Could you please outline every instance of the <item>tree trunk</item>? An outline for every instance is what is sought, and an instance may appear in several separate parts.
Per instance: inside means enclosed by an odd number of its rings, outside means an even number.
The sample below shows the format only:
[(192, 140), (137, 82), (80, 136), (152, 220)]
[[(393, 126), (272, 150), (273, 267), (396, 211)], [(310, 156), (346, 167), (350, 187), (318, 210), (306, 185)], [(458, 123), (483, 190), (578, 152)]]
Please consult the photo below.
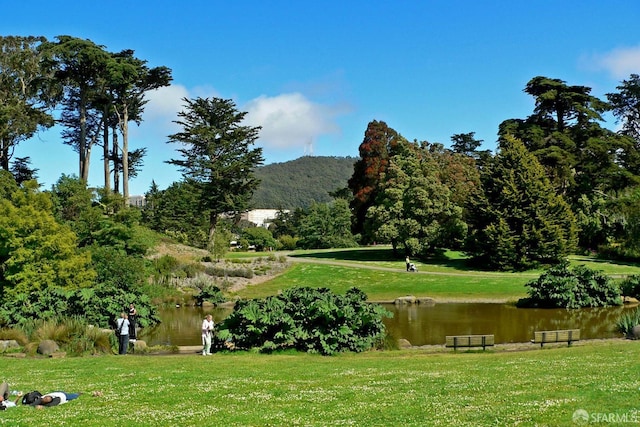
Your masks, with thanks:
[(3, 141), (0, 141), (0, 169), (5, 170), (9, 170), (9, 151), (8, 149), (9, 145), (4, 143)]
[(107, 124), (108, 116), (108, 107), (105, 106), (103, 113), (103, 153), (104, 161), (103, 159), (104, 175), (104, 188), (106, 193), (110, 193), (111, 189), (110, 180), (109, 143), (109, 129)]
[(123, 186), (123, 194), (125, 206), (126, 208), (129, 204), (129, 187), (128, 182), (129, 178), (128, 153), (128, 108), (125, 103), (123, 110), (122, 134), (123, 138), (122, 157), (122, 164)]
[(112, 152), (113, 162), (114, 168), (113, 166), (114, 184), (114, 192), (119, 193), (119, 181), (120, 165), (118, 153), (119, 153), (118, 136), (117, 129), (114, 128), (112, 131)]
[(207, 248), (211, 254), (215, 253), (214, 248), (215, 250), (215, 236), (217, 224), (218, 214), (212, 211), (209, 219), (210, 223), (209, 228), (209, 234)]
[(84, 98), (81, 94), (79, 113), (80, 126), (79, 147), (79, 176), (81, 180), (88, 181), (88, 172), (85, 168), (86, 164), (86, 107)]

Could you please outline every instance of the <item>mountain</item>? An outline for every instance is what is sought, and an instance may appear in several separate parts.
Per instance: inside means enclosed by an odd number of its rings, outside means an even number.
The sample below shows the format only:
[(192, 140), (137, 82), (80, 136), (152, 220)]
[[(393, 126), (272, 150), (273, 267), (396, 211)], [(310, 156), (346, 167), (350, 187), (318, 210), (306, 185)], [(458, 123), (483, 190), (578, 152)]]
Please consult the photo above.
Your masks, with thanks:
[(349, 179), (353, 173), (353, 166), (357, 158), (344, 157), (306, 156), (295, 160), (262, 166), (256, 169), (256, 175), (261, 182), (252, 199), (254, 208), (291, 209), (309, 207), (313, 202), (324, 203), (332, 200), (328, 193), (346, 187)]

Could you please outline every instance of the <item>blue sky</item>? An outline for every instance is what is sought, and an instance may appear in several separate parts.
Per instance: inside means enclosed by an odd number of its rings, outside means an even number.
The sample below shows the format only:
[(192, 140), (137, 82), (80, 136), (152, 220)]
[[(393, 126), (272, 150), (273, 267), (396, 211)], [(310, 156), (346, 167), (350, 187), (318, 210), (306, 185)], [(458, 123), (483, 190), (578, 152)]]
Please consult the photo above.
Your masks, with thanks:
[[(174, 70), (172, 86), (150, 94), (143, 125), (132, 128), (131, 147), (148, 147), (144, 169), (130, 185), (131, 194), (144, 194), (154, 179), (162, 190), (181, 177), (176, 168), (163, 162), (177, 156), (166, 136), (178, 130), (172, 122), (182, 107), (182, 98), (215, 96), (234, 100), (250, 124), (263, 126), (258, 145), (264, 148), (265, 163), (283, 162), (308, 154), (324, 156), (356, 156), (368, 122), (380, 119), (409, 139), (449, 144), (452, 134), (474, 132), (485, 149), (494, 149), (498, 125), (505, 119), (526, 117), (533, 111), (533, 99), (521, 91), (532, 77), (540, 75), (565, 80), (568, 84), (590, 86), (597, 97), (614, 91), (621, 80), (640, 72), (640, 2), (633, 1), (415, 1), (213, 1), (67, 1), (56, 3), (34, 0), (28, 2), (4, 0), (0, 17), (1, 35), (42, 35), (52, 40), (59, 34), (90, 39), (112, 52), (130, 48), (150, 66), (166, 66)], [(59, 129), (55, 128), (19, 145), (14, 156), (30, 156), (42, 183), (48, 188), (63, 174), (78, 174), (77, 154), (59, 141)], [(101, 186), (100, 150), (95, 148), (89, 184)], [(616, 129), (611, 118), (603, 125)]]

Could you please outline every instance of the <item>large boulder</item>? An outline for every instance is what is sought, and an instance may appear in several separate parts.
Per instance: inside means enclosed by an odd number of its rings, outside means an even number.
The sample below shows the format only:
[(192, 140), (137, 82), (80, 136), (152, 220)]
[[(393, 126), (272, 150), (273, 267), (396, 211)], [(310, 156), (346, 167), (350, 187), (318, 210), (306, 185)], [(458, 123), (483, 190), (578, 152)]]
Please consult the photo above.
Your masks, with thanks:
[(51, 340), (44, 340), (39, 343), (37, 351), (40, 354), (48, 356), (59, 351), (60, 349), (58, 345), (55, 341)]
[(631, 331), (631, 338), (636, 339), (640, 339), (640, 325), (637, 325), (633, 327)]

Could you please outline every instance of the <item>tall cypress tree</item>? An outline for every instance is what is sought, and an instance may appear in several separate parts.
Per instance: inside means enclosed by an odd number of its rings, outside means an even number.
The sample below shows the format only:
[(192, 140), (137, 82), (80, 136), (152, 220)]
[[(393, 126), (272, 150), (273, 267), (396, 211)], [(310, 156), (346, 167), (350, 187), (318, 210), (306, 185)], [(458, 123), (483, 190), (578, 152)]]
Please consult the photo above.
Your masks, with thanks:
[(505, 270), (510, 269), (521, 270), (559, 262), (576, 247), (577, 231), (575, 218), (569, 206), (563, 198), (555, 192), (543, 168), (534, 155), (527, 150), (521, 141), (507, 134), (501, 142), (499, 151), (490, 167), (483, 169), (482, 178), (482, 190), (471, 201), (469, 205), (471, 222), (466, 249), (475, 261), (490, 268)]

